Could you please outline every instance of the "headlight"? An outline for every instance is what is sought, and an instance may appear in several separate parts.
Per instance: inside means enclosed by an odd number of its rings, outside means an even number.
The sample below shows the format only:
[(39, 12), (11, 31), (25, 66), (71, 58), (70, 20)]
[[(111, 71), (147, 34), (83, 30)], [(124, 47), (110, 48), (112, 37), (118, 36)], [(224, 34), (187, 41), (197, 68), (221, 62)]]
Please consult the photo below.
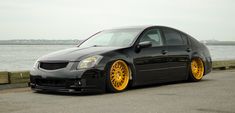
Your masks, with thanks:
[(38, 61), (38, 60), (34, 63), (33, 68), (38, 68), (38, 63), (39, 65)]
[(77, 69), (80, 69), (89, 68), (93, 67), (99, 63), (99, 62), (103, 57), (99, 55), (94, 55), (96, 56), (92, 56), (84, 59), (80, 61), (77, 67)]

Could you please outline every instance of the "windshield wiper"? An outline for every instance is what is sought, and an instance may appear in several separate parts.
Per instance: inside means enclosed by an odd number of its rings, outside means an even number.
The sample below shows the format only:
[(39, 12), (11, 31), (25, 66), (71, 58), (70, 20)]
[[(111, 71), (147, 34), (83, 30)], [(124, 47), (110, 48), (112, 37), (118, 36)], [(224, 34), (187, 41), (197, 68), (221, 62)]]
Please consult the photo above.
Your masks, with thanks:
[(90, 47), (104, 47), (104, 45), (93, 45)]
[[(96, 47), (104, 47), (104, 45), (94, 45), (90, 46), (82, 47), (83, 48)], [(79, 46), (78, 45), (78, 47), (79, 47)]]

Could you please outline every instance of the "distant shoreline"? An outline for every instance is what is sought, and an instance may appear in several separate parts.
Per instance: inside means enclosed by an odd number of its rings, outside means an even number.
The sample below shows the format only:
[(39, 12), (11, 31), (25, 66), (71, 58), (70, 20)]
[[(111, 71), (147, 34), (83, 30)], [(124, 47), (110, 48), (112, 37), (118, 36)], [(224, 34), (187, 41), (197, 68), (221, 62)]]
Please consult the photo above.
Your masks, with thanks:
[(0, 45), (78, 45), (81, 41), (82, 40), (0, 40)]
[(218, 45), (219, 47), (219, 45), (228, 46), (235, 46), (235, 41), (225, 41), (211, 40), (202, 40), (204, 41), (199, 41), (206, 45), (216, 45), (214, 46)]
[(78, 45), (79, 43), (75, 44), (0, 44), (1, 45)]
[[(0, 44), (0, 46), (3, 45), (77, 45), (80, 43), (68, 44), (63, 43), (61, 44)], [(204, 44), (207, 46), (235, 46), (235, 44)]]
[(211, 46), (235, 46), (235, 44), (206, 44), (204, 45)]
[[(83, 41), (81, 40), (44, 40), (40, 39), (38, 40), (0, 40), (0, 45), (77, 45)], [(209, 40), (205, 40), (203, 41), (199, 41), (206, 45), (221, 46), (221, 45), (224, 46), (235, 46), (235, 41), (225, 41)]]

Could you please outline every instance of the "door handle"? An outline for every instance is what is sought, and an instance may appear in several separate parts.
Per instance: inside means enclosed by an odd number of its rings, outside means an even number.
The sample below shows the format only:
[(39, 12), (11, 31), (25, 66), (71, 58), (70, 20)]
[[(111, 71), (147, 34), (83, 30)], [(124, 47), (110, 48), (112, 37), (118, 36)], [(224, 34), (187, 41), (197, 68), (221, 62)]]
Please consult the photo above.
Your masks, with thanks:
[(162, 54), (164, 55), (169, 52), (166, 50), (162, 50)]
[(191, 52), (193, 50), (191, 48), (187, 48), (186, 50), (187, 52)]

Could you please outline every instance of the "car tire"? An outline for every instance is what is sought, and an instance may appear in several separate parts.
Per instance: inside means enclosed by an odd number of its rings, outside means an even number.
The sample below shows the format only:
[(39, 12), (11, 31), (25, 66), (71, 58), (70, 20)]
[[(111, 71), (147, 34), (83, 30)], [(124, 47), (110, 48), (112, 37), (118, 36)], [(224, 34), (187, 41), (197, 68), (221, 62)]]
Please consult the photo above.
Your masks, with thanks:
[(199, 81), (203, 78), (204, 74), (204, 64), (202, 60), (200, 59), (202, 58), (193, 58), (190, 63), (189, 74), (188, 80), (191, 81), (195, 82)]
[(130, 80), (130, 72), (129, 68), (130, 69), (127, 64), (127, 63), (122, 60), (118, 60), (111, 62), (107, 69), (106, 76), (106, 82), (107, 90), (110, 92), (121, 92), (125, 90), (128, 86), (128, 84)]

